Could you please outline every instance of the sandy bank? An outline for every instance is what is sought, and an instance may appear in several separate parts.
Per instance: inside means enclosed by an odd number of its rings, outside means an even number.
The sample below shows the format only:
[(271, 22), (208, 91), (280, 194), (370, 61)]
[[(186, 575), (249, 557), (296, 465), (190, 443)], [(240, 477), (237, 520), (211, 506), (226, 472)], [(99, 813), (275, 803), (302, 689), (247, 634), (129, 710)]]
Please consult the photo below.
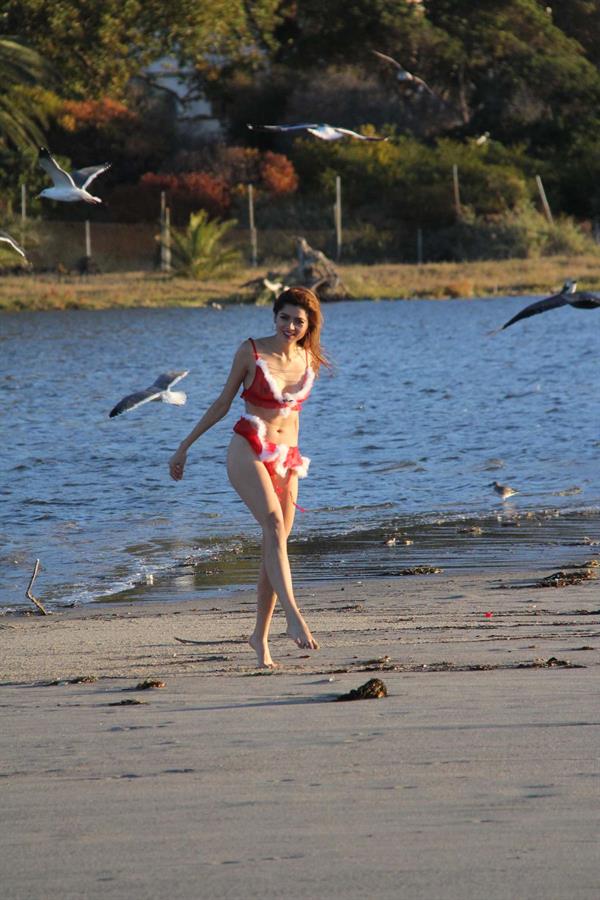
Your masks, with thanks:
[[(245, 640), (254, 610), (250, 593), (202, 603), (116, 605), (60, 612), (50, 617), (7, 616), (0, 620), (3, 814), (0, 829), (4, 900), (88, 898), (399, 898), (591, 898), (597, 896), (597, 832), (600, 624), (597, 582), (550, 590), (519, 586), (546, 572), (509, 579), (489, 573), (340, 583), (300, 592), (300, 602), (324, 649), (308, 657), (278, 636), (272, 650), (283, 666), (276, 674), (257, 677)], [(332, 697), (374, 676), (383, 678), (390, 692), (386, 700), (331, 704)], [(160, 678), (167, 686), (155, 691), (132, 691), (141, 678)], [(64, 683), (80, 675), (96, 675), (97, 682)], [(144, 700), (142, 705), (114, 706), (124, 699)], [(203, 642), (180, 645), (175, 636)]]

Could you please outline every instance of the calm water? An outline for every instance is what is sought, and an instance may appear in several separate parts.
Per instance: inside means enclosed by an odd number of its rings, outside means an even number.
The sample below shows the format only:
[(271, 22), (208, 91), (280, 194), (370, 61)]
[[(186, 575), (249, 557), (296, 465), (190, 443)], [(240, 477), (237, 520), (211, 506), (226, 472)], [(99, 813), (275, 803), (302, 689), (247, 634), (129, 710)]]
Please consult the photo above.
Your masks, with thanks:
[[(301, 484), (300, 503), (309, 510), (298, 515), (292, 547), (298, 579), (381, 573), (420, 563), (448, 566), (515, 564), (522, 558), (541, 559), (549, 548), (571, 544), (586, 553), (584, 539), (598, 539), (600, 498), (600, 404), (599, 400), (600, 314), (564, 308), (521, 323), (493, 337), (485, 336), (532, 298), (465, 301), (352, 302), (327, 306), (324, 342), (335, 362), (335, 375), (322, 375), (302, 416), (301, 450), (312, 459), (311, 476)], [(222, 388), (234, 350), (244, 336), (270, 334), (271, 312), (265, 308), (238, 307), (223, 309), (72, 311), (3, 315), (0, 320), (1, 378), (3, 393), (2, 501), (0, 515), (3, 606), (27, 605), (24, 593), (36, 556), (43, 565), (34, 593), (53, 603), (87, 602), (133, 588), (151, 574), (166, 595), (252, 580), (256, 565), (258, 531), (228, 483), (223, 462), (232, 426), (243, 406), (238, 400), (227, 417), (193, 446), (184, 480), (176, 485), (167, 475), (167, 458)], [(150, 383), (161, 370), (190, 368), (182, 387), (189, 394), (186, 407), (151, 404), (111, 421), (106, 413), (122, 395)], [(520, 493), (503, 505), (488, 485), (494, 479), (519, 487)], [(480, 537), (466, 531), (475, 521), (484, 529)], [(394, 549), (383, 543), (391, 535), (399, 536)]]

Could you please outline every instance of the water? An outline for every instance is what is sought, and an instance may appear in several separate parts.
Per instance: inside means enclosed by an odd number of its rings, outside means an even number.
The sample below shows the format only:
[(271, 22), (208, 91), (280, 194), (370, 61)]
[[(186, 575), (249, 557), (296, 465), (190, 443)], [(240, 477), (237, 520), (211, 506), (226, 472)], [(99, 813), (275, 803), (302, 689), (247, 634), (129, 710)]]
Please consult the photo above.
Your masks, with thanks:
[[(301, 483), (300, 502), (309, 512), (297, 515), (291, 552), (297, 579), (378, 574), (417, 564), (452, 566), (515, 564), (522, 559), (542, 559), (544, 549), (575, 544), (587, 553), (585, 541), (600, 538), (599, 399), (600, 318), (592, 312), (562, 309), (521, 323), (491, 338), (485, 333), (506, 320), (532, 298), (462, 301), (351, 302), (327, 306), (324, 342), (335, 364), (334, 376), (324, 372), (302, 414), (301, 451), (312, 458), (310, 477)], [(4, 314), (0, 322), (1, 376), (4, 400), (0, 526), (2, 575), (0, 605), (12, 607), (27, 603), (24, 593), (37, 556), (43, 565), (34, 593), (57, 605), (135, 594), (147, 596), (146, 580), (163, 586), (161, 597), (252, 581), (256, 571), (259, 532), (227, 481), (224, 462), (232, 426), (243, 405), (237, 400), (227, 417), (199, 440), (191, 450), (184, 480), (176, 485), (168, 476), (167, 459), (223, 386), (235, 348), (245, 336), (270, 334), (271, 313), (265, 308), (74, 311)], [(150, 383), (160, 371), (185, 368), (191, 373), (179, 386), (188, 392), (188, 404), (181, 408), (154, 403), (110, 421), (107, 412), (122, 395)], [(494, 479), (516, 486), (521, 492), (503, 504), (488, 485)], [(393, 535), (398, 539), (394, 548), (384, 542)], [(476, 523), (483, 535), (468, 530)]]

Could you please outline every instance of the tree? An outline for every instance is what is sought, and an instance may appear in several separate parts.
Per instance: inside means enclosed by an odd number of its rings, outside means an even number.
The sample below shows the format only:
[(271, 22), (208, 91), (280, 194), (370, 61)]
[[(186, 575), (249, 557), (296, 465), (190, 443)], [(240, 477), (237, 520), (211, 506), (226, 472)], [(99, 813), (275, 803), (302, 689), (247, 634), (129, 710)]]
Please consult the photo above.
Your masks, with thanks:
[(49, 77), (49, 68), (40, 55), (30, 48), (12, 39), (5, 37), (0, 39), (0, 83), (2, 87), (0, 94), (0, 138), (18, 148), (22, 148), (43, 142), (41, 128), (45, 123), (43, 117), (29, 102), (29, 98), (23, 88), (34, 84), (39, 80)]
[(251, 65), (263, 56), (272, 43), (279, 0), (221, 0), (168, 0), (90, 0), (5, 0), (3, 18), (5, 29), (18, 34), (60, 69), (63, 95), (75, 98), (96, 98), (107, 93), (117, 99), (123, 99), (129, 79), (144, 74), (147, 65), (166, 55), (172, 55), (182, 63), (209, 74), (218, 72), (224, 62)]

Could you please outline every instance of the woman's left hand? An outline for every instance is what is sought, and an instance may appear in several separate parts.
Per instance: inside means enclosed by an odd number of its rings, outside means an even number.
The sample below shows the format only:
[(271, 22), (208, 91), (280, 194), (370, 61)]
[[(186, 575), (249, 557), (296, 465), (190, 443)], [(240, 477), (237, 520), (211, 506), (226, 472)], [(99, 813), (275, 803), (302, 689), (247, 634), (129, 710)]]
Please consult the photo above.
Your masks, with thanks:
[(187, 457), (187, 451), (183, 450), (180, 447), (172, 456), (169, 462), (169, 470), (172, 478), (177, 481), (182, 479)]

